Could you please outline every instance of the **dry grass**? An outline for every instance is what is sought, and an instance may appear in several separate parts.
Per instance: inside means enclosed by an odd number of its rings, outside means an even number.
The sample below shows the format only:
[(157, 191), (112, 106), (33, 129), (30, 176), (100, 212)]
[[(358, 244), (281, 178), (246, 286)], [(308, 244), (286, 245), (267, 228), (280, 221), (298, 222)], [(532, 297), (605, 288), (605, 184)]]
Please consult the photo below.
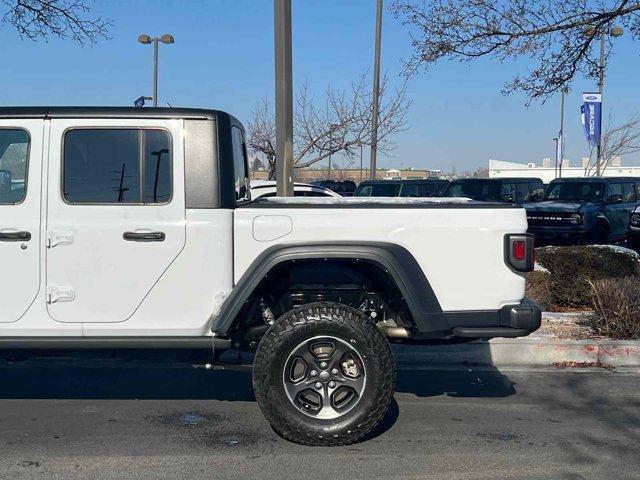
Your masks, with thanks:
[(594, 312), (592, 328), (599, 334), (615, 339), (640, 339), (640, 276), (631, 276), (633, 277), (616, 278), (593, 281), (589, 281), (592, 292), (592, 300)]

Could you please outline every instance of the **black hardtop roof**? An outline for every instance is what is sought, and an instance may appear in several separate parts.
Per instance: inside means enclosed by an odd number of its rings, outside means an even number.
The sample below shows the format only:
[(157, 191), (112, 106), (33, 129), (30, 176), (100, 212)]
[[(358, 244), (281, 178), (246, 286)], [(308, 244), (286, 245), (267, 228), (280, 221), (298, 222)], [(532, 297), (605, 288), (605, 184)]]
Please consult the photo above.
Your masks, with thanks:
[(383, 184), (406, 183), (416, 183), (433, 182), (437, 182), (448, 181), (440, 178), (426, 178), (424, 179), (392, 179), (384, 180), (386, 179), (367, 180), (363, 180), (359, 185), (366, 184), (376, 184), (380, 183)]
[(463, 178), (452, 180), (451, 183), (458, 182), (486, 181), (497, 182), (524, 183), (527, 182), (538, 182), (543, 183), (541, 179), (537, 177), (500, 177), (498, 178)]
[(228, 116), (239, 122), (232, 116), (222, 111), (210, 109), (166, 107), (142, 107), (92, 106), (26, 106), (14, 107), (6, 106), (0, 108), (0, 118), (170, 118), (212, 120), (221, 115)]
[(599, 183), (615, 181), (629, 181), (640, 182), (640, 177), (629, 177), (621, 176), (619, 177), (574, 177), (554, 179), (550, 183), (568, 182), (575, 183), (586, 183), (584, 182), (593, 183)]

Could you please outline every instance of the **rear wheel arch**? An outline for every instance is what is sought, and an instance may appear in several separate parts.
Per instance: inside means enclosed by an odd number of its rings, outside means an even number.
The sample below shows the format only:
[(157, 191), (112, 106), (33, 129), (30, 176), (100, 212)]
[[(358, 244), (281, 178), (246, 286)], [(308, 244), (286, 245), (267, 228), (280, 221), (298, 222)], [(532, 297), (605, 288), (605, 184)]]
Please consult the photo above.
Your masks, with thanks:
[[(447, 326), (441, 317), (442, 309), (424, 273), (411, 253), (400, 245), (384, 242), (367, 242), (361, 243), (345, 242), (343, 243), (327, 243), (279, 245), (268, 248), (252, 263), (223, 304), (220, 311), (213, 321), (212, 330), (216, 335), (227, 336), (236, 328), (243, 319), (249, 306), (257, 293), (272, 280), (277, 281), (279, 272), (296, 270), (305, 265), (311, 265), (321, 269), (329, 265), (339, 265), (353, 274), (374, 282), (382, 282), (382, 276), (389, 282), (388, 288), (394, 288), (410, 315), (411, 321), (423, 330), (445, 330)], [(372, 272), (378, 272), (381, 278), (371, 279)], [(425, 326), (424, 323), (429, 316), (431, 325)]]

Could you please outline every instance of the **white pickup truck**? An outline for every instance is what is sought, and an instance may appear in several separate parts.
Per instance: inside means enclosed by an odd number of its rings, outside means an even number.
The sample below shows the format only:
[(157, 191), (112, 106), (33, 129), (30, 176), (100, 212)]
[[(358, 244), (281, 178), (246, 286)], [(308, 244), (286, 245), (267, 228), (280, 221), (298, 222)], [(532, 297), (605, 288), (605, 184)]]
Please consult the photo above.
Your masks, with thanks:
[(383, 417), (394, 393), (395, 363), (389, 343), (524, 336), (540, 327), (540, 310), (524, 298), (525, 273), (533, 268), (533, 245), (524, 210), (509, 204), (480, 203), (463, 199), (343, 199), (303, 198), (250, 200), (244, 127), (225, 112), (208, 110), (77, 107), (2, 107), (0, 117), (0, 348), (213, 348), (215, 358), (226, 349), (254, 351), (253, 380), (257, 402), (277, 432), (295, 442), (312, 445), (350, 444), (366, 435)]

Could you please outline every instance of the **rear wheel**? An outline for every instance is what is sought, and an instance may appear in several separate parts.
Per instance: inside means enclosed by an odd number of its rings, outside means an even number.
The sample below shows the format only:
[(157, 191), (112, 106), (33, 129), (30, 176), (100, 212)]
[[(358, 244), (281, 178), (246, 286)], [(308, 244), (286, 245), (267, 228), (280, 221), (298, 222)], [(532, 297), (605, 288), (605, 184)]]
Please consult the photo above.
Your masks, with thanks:
[(369, 433), (382, 419), (392, 399), (395, 380), (395, 363), (389, 343), (372, 321), (358, 310), (338, 303), (322, 302), (299, 307), (283, 315), (267, 332), (261, 341), (255, 356), (253, 382), (257, 402), (275, 431), (288, 440), (307, 445), (344, 445), (357, 441)]

